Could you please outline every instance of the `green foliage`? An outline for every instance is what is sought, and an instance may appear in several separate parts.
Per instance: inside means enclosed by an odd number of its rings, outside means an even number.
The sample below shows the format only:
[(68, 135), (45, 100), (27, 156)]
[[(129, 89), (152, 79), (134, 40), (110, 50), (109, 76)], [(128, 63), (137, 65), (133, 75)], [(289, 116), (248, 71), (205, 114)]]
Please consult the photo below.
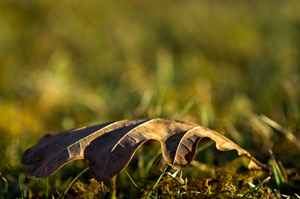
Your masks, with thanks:
[[(259, 197), (268, 197), (273, 194), (277, 197), (283, 194), (293, 197), (300, 195), (299, 162), (300, 154), (298, 146), (300, 135), (300, 68), (299, 63), (300, 13), (300, 4), (296, 1), (273, 2), (265, 1), (230, 2), (212, 1), (121, 1), (65, 1), (55, 2), (51, 0), (39, 1), (24, 1), (2, 0), (0, 6), (0, 166), (0, 198), (45, 198), (47, 191), (50, 198), (61, 196), (76, 176), (88, 166), (85, 161), (78, 161), (71, 165), (67, 165), (48, 179), (36, 179), (29, 176), (29, 169), (20, 165), (21, 154), (45, 134), (52, 134), (80, 126), (126, 119), (162, 117), (169, 119), (178, 119), (194, 122), (211, 128), (228, 136), (263, 162), (271, 162), (277, 173), (271, 176), (271, 180), (250, 194)], [(247, 179), (231, 180), (225, 186), (224, 175), (218, 175), (214, 168), (219, 168), (227, 162), (234, 162), (237, 156), (231, 153), (219, 153), (213, 147), (205, 146), (206, 150), (200, 150), (196, 157), (196, 163), (184, 170), (184, 176), (188, 177), (186, 194), (217, 194), (218, 190), (230, 190), (223, 193), (244, 194), (251, 188), (246, 183)], [(149, 142), (139, 150), (127, 170), (139, 187), (143, 187), (140, 183), (147, 179), (151, 185), (144, 189), (147, 195), (157, 180), (153, 172), (146, 178), (151, 167), (158, 172), (160, 167), (151, 165), (159, 153), (157, 143)], [(116, 197), (129, 197), (144, 196), (132, 184), (126, 174), (122, 173), (116, 179)], [(169, 176), (164, 176), (152, 195), (174, 197), (178, 190), (178, 182)], [(259, 115), (265, 115), (284, 128), (269, 123)], [(87, 172), (78, 178), (87, 185), (89, 177)], [(251, 182), (256, 185), (268, 176), (258, 176)], [(236, 174), (245, 173), (239, 167), (231, 166)], [(271, 145), (276, 161), (270, 157), (269, 151)], [(112, 193), (112, 183), (105, 182), (111, 190), (105, 197)]]

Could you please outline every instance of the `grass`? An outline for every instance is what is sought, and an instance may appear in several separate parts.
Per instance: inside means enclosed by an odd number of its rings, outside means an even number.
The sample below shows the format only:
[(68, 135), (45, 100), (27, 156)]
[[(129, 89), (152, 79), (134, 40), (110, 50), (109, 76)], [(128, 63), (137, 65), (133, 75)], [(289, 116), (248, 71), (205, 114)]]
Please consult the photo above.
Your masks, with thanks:
[(255, 191), (259, 189), (260, 189), (260, 187), (271, 179), (271, 177), (269, 176), (257, 185), (255, 186), (244, 194), (242, 197), (243, 198), (249, 197), (250, 194)]
[(69, 190), (76, 181), (81, 175), (87, 171), (88, 171), (89, 167), (88, 167), (81, 172), (70, 182), (68, 186), (65, 190), (63, 194), (64, 197), (68, 192)]
[[(48, 0), (41, 2), (35, 0), (28, 2), (4, 0), (0, 2), (0, 160), (0, 198), (70, 198), (78, 196), (100, 198), (144, 198), (152, 191), (151, 198), (191, 198), (195, 196), (205, 198), (230, 198), (243, 197), (248, 192), (247, 198), (278, 198), (282, 197), (299, 198), (300, 182), (300, 149), (300, 82), (299, 51), (300, 25), (299, 5), (298, 1), (272, 2), (252, 1), (248, 2), (191, 1), (187, 2), (174, 2), (108, 1), (93, 2), (62, 1), (58, 4)], [(207, 143), (198, 147), (195, 161), (182, 171), (182, 177), (173, 177), (165, 174), (157, 181), (166, 165), (159, 159), (160, 145), (153, 141), (147, 142), (139, 150), (125, 171), (111, 181), (100, 183), (91, 180), (89, 172), (80, 173), (88, 168), (88, 163), (80, 160), (66, 165), (50, 177), (37, 179), (30, 176), (31, 167), (25, 167), (19, 163), (23, 152), (46, 134), (53, 134), (77, 127), (125, 119), (150, 118), (157, 117), (194, 122), (220, 132), (251, 152), (257, 159), (273, 167), (274, 174), (247, 171), (247, 160), (239, 157), (234, 153), (216, 151), (214, 143)]]

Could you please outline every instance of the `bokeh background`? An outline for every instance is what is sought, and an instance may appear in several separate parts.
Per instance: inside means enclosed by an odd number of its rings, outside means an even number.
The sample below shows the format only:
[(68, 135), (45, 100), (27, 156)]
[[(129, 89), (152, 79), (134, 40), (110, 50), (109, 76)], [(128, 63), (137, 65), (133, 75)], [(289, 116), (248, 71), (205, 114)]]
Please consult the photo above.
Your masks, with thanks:
[[(51, 1), (21, 1), (1, 0), (0, 6), (0, 172), (9, 183), (9, 191), (18, 193), (19, 188), (12, 185), (19, 181), (26, 184), (28, 180), (27, 170), (20, 163), (23, 151), (34, 144), (43, 136), (49, 133), (53, 134), (77, 127), (124, 119), (151, 118), (159, 117), (189, 121), (214, 129), (230, 138), (248, 150), (261, 161), (267, 162), (270, 157), (267, 149), (272, 148), (276, 158), (280, 159), (286, 168), (300, 169), (299, 156), (300, 118), (300, 4), (296, 1), (225, 1), (123, 1), (119, 0), (113, 1)], [(262, 114), (281, 125), (284, 129), (273, 128), (260, 118)], [(215, 149), (211, 147), (207, 153), (212, 154)], [(207, 164), (217, 162), (213, 157)], [(2, 187), (6, 184), (1, 180)]]

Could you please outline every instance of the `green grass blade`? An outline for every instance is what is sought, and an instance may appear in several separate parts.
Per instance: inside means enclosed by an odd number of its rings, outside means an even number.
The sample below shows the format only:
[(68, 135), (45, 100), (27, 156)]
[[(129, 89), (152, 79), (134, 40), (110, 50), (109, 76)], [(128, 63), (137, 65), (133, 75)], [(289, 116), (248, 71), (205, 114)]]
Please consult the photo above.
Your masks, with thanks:
[(257, 185), (251, 189), (242, 196), (242, 198), (245, 198), (254, 191), (259, 189), (262, 185), (269, 181), (271, 178), (269, 175), (268, 177), (261, 182)]
[(149, 193), (147, 197), (147, 199), (149, 199), (149, 198), (152, 194), (154, 190), (158, 184), (165, 173), (168, 167), (169, 166), (166, 166), (162, 173), (156, 182), (152, 189)]
[(194, 105), (195, 101), (196, 100), (192, 99), (190, 100), (189, 100), (181, 110), (180, 110), (175, 118), (177, 120), (181, 119), (192, 107)]
[(284, 185), (284, 181), (285, 181), (277, 164), (274, 160), (271, 160), (271, 165), (273, 169), (275, 179), (276, 183), (278, 186), (282, 186), (283, 183)]
[(126, 169), (125, 168), (125, 172), (128, 177), (132, 183), (136, 188), (139, 192), (140, 190), (138, 186), (130, 175)]
[(70, 183), (67, 188), (64, 192), (63, 196), (65, 196), (71, 187), (79, 177), (89, 169), (89, 167), (88, 167), (85, 169), (76, 176)]
[(273, 170), (276, 183), (279, 186), (281, 186), (286, 183), (285, 179), (276, 160), (274, 155), (271, 149), (270, 148), (269, 152), (271, 156), (271, 159), (270, 163), (272, 167)]

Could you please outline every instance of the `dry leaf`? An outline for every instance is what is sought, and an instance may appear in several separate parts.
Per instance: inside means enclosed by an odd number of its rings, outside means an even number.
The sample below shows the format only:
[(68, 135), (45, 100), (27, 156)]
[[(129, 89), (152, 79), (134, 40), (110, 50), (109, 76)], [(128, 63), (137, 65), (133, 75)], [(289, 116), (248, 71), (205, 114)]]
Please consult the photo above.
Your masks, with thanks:
[(246, 155), (250, 160), (248, 167), (252, 169), (262, 169), (269, 170), (269, 167), (261, 163), (257, 160), (247, 151), (243, 149), (227, 138), (214, 131), (195, 124), (191, 123), (162, 119), (152, 119), (150, 120), (125, 120), (112, 123), (98, 125), (90, 127), (85, 127), (65, 132), (52, 136), (48, 135), (41, 139), (37, 145), (27, 150), (24, 154), (22, 160), (23, 164), (28, 165), (32, 164), (36, 166), (32, 171), (32, 175), (38, 177), (44, 177), (49, 175), (68, 162), (78, 159), (87, 159), (90, 163), (90, 170), (93, 177), (100, 181), (105, 181), (120, 173), (128, 164), (138, 147), (145, 142), (151, 139), (158, 140), (161, 144), (163, 157), (168, 164), (175, 170), (183, 169), (193, 160), (199, 141), (203, 138), (209, 138), (216, 142), (216, 148), (221, 151), (236, 150), (239, 155)]

